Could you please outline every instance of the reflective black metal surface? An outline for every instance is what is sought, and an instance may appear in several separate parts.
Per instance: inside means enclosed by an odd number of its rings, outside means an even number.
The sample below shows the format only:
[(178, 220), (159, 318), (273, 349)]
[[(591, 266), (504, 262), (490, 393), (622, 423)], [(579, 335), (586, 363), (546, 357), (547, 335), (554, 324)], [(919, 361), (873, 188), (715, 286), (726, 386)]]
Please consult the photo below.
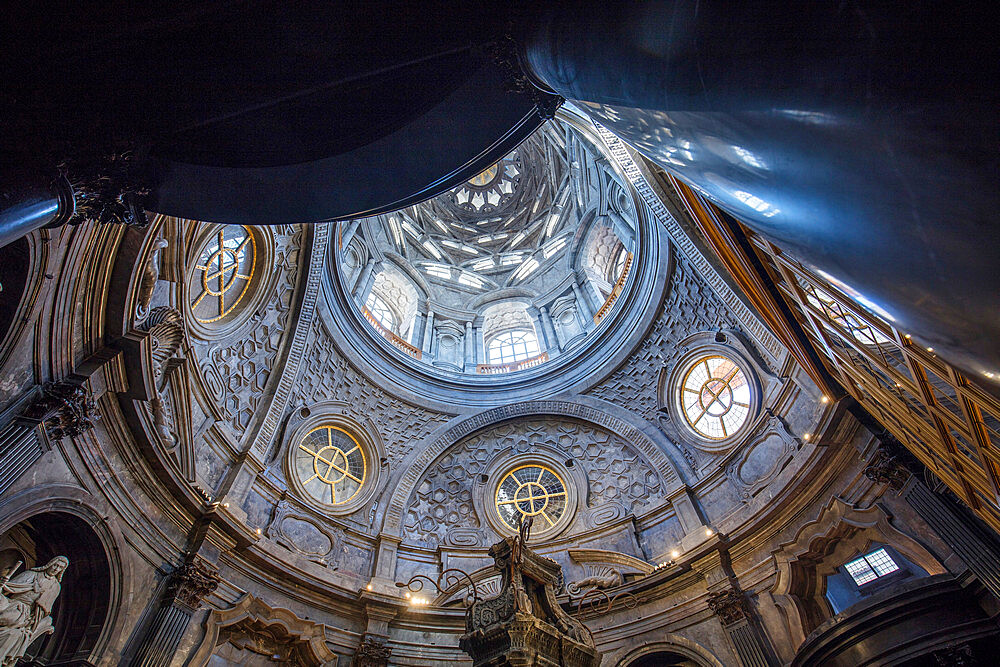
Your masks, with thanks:
[(740, 3), (683, 1), (663, 3), (642, 2), (551, 12), (527, 40), (526, 61), (539, 81), (587, 110), (592, 117), (788, 252), (856, 289), (871, 307), (974, 373), (1000, 372), (1000, 233), (994, 218), (1000, 204), (1000, 124), (997, 110), (998, 54), (990, 10), (986, 6), (920, 3)]

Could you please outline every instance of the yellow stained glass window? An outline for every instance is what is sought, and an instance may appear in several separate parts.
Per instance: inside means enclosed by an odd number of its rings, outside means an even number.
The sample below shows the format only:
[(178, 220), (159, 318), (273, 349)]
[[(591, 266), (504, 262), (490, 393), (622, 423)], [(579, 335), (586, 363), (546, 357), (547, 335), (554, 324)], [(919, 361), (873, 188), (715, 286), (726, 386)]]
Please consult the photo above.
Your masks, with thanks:
[(242, 225), (228, 225), (220, 229), (209, 238), (199, 256), (190, 288), (192, 313), (197, 321), (204, 324), (217, 322), (233, 312), (247, 294), (256, 269), (257, 255), (256, 241), (250, 228)]
[(364, 450), (354, 437), (336, 426), (320, 426), (308, 432), (299, 443), (294, 458), (295, 471), (304, 489), (317, 500), (323, 503), (337, 505), (345, 503), (355, 497), (361, 489), (366, 479), (367, 465)]
[(735, 434), (745, 423), (750, 413), (751, 399), (751, 390), (746, 376), (735, 362), (721, 355), (711, 355), (697, 359), (689, 366), (682, 379), (679, 395), (680, 409), (690, 427), (701, 436), (713, 440), (722, 440)]
[(496, 490), (495, 503), (498, 514), (505, 524), (515, 531), (518, 527), (518, 517), (536, 517), (533, 530), (541, 532), (554, 526), (565, 513), (567, 506), (567, 495), (565, 483), (552, 469), (539, 465), (524, 465), (511, 471), (504, 476)]

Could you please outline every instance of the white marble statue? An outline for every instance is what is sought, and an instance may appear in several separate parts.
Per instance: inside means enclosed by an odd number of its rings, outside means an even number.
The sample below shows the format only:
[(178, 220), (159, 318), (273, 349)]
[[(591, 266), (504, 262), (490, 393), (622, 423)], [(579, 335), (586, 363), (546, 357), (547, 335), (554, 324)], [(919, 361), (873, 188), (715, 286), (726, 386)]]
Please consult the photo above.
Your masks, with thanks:
[(24, 654), (33, 641), (43, 634), (52, 633), (54, 629), (50, 613), (54, 603), (60, 592), (62, 576), (70, 563), (65, 556), (57, 556), (44, 565), (28, 570), (10, 578), (10, 574), (0, 579), (0, 667), (13, 666)]

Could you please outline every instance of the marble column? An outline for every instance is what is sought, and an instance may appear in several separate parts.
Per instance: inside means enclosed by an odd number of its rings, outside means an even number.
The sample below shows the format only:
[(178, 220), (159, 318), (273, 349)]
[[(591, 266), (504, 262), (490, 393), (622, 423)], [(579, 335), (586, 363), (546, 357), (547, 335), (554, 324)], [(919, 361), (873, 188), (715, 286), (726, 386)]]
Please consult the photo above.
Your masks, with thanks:
[(465, 372), (475, 372), (474, 345), (472, 321), (465, 321), (464, 349), (464, 360)]
[(175, 570), (170, 576), (165, 595), (160, 601), (129, 663), (130, 667), (166, 667), (172, 663), (181, 640), (186, 631), (191, 619), (205, 597), (215, 590), (221, 580), (217, 571), (207, 563), (197, 560), (189, 560)]
[(429, 355), (431, 352), (433, 338), (434, 324), (434, 312), (428, 309), (422, 342), (422, 351), (424, 355)]
[(547, 343), (550, 358), (562, 351), (562, 349), (551, 318), (546, 306), (539, 307), (539, 314), (540, 332), (542, 332)]
[(576, 299), (577, 305), (577, 311), (579, 315), (581, 323), (585, 329), (589, 327), (593, 326), (593, 318), (595, 312), (592, 305), (587, 299), (577, 282), (573, 281), (572, 286), (572, 290)]
[(360, 273), (352, 293), (359, 302), (363, 304), (367, 301), (368, 295), (374, 283), (375, 277), (375, 270), (378, 263), (374, 258), (370, 258)]
[(771, 667), (777, 663), (773, 659), (770, 651), (760, 633), (745, 595), (743, 592), (730, 588), (710, 594), (708, 600), (709, 609), (719, 618), (725, 632), (744, 667)]
[(877, 483), (883, 483), (898, 491), (900, 495), (947, 544), (992, 595), (1000, 601), (1000, 551), (994, 537), (990, 536), (975, 520), (953, 501), (931, 490), (921, 479), (922, 465), (898, 444), (883, 442), (870, 460), (864, 471), (865, 476)]

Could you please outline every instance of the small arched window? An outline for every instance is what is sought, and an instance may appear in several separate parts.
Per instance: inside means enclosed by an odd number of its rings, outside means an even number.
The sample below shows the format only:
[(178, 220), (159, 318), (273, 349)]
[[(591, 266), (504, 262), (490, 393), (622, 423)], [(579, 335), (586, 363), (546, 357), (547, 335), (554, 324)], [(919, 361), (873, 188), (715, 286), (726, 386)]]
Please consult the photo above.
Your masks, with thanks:
[(503, 333), (493, 338), (488, 345), (488, 358), (490, 364), (503, 364), (521, 361), (539, 355), (538, 341), (533, 331), (527, 330), (516, 330)]
[(385, 328), (394, 333), (397, 332), (397, 326), (396, 319), (392, 311), (382, 298), (373, 292), (369, 296), (366, 303), (366, 307), (373, 317)]

